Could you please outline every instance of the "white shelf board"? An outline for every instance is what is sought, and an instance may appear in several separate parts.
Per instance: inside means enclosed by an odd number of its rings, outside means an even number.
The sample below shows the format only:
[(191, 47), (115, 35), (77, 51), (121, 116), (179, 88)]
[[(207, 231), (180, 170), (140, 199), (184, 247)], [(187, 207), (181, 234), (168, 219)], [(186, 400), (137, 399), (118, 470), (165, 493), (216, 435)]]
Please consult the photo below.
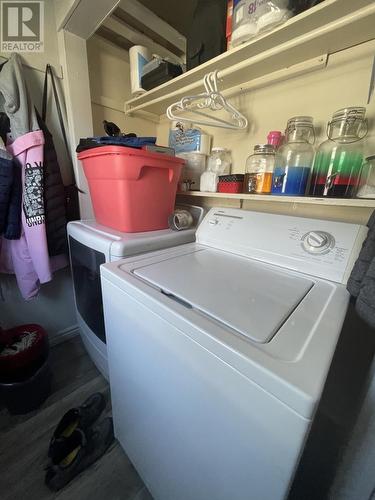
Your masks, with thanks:
[(284, 79), (288, 74), (287, 69), (306, 61), (339, 51), (375, 38), (375, 2), (371, 0), (326, 0), (316, 6), (292, 18), (276, 29), (238, 47), (224, 53), (170, 81), (151, 90), (136, 98), (130, 100), (125, 103), (125, 113), (130, 114), (139, 111), (146, 111), (159, 116), (165, 113), (167, 107), (185, 95), (201, 91), (203, 75), (214, 70), (219, 70), (220, 87), (222, 91), (240, 92), (243, 84), (255, 80), (260, 83), (262, 78), (274, 73), (280, 78), (280, 72), (285, 72)]
[(362, 199), (358, 198), (354, 199), (334, 198), (297, 197), (289, 196), (264, 195), (246, 194), (216, 193), (195, 191), (189, 191), (185, 192), (178, 192), (177, 195), (182, 196), (230, 199), (236, 199), (250, 201), (256, 201), (282, 203), (305, 204), (328, 206), (359, 207), (366, 208), (375, 208), (375, 199)]

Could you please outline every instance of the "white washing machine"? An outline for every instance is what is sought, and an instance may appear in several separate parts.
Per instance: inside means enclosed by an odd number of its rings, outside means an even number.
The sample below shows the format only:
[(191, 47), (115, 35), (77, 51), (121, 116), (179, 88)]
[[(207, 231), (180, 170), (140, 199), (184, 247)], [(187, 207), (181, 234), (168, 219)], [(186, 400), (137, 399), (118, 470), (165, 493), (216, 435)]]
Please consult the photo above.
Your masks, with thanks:
[(179, 205), (178, 208), (182, 208), (190, 211), (193, 217), (194, 223), (191, 229), (181, 231), (163, 230), (138, 233), (123, 233), (98, 224), (94, 221), (76, 221), (68, 223), (68, 230), (71, 266), (72, 271), (77, 318), (82, 340), (90, 356), (104, 377), (108, 379), (108, 371), (106, 337), (103, 313), (103, 308), (99, 269), (101, 264), (156, 250), (183, 244), (195, 241), (196, 228), (203, 217), (203, 208), (187, 205)]
[(349, 297), (345, 283), (368, 230), (358, 225), (252, 212), (234, 209), (211, 209), (197, 230), (197, 242), (161, 252), (104, 265), (101, 269), (115, 434), (156, 500), (283, 500), (287, 495), (322, 392), (344, 319)]

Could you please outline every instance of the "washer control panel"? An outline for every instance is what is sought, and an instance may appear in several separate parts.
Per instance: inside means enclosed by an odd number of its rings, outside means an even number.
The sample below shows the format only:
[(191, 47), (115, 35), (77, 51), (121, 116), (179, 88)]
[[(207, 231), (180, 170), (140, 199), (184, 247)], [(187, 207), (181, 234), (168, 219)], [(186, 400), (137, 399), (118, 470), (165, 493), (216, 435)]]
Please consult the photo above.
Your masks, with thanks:
[(324, 231), (317, 230), (315, 231), (310, 231), (302, 237), (302, 248), (307, 252), (314, 255), (322, 255), (327, 253), (335, 247), (335, 240), (333, 236), (329, 233)]
[(363, 242), (367, 234), (367, 227), (353, 224), (255, 212), (238, 209), (224, 208), (213, 208), (208, 213), (198, 228), (196, 235), (197, 242), (202, 244), (249, 257), (265, 262), (315, 276), (338, 282), (345, 283), (357, 258)]

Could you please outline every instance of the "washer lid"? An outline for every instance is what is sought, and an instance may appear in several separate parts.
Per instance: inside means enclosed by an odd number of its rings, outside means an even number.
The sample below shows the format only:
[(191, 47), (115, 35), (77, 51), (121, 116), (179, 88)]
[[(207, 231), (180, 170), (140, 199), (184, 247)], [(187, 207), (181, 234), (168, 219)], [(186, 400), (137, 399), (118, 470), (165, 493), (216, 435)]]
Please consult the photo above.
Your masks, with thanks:
[(213, 249), (203, 249), (191, 253), (174, 257), (160, 262), (135, 269), (134, 274), (161, 289), (161, 291), (217, 320), (253, 341), (259, 343), (268, 343), (281, 326), (293, 312), (315, 283), (311, 280), (293, 275), (281, 270), (274, 269), (257, 261)]

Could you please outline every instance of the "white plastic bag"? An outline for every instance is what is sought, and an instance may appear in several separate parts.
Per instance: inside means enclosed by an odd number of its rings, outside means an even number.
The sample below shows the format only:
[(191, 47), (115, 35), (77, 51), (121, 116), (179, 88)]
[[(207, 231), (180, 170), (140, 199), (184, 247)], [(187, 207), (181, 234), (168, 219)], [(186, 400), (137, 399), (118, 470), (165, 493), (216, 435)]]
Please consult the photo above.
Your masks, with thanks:
[(293, 12), (288, 8), (289, 0), (235, 0), (235, 4), (233, 13), (232, 28), (232, 42), (233, 46), (237, 46), (241, 43), (245, 42), (262, 32), (273, 28), (278, 25), (284, 22), (292, 16)]

